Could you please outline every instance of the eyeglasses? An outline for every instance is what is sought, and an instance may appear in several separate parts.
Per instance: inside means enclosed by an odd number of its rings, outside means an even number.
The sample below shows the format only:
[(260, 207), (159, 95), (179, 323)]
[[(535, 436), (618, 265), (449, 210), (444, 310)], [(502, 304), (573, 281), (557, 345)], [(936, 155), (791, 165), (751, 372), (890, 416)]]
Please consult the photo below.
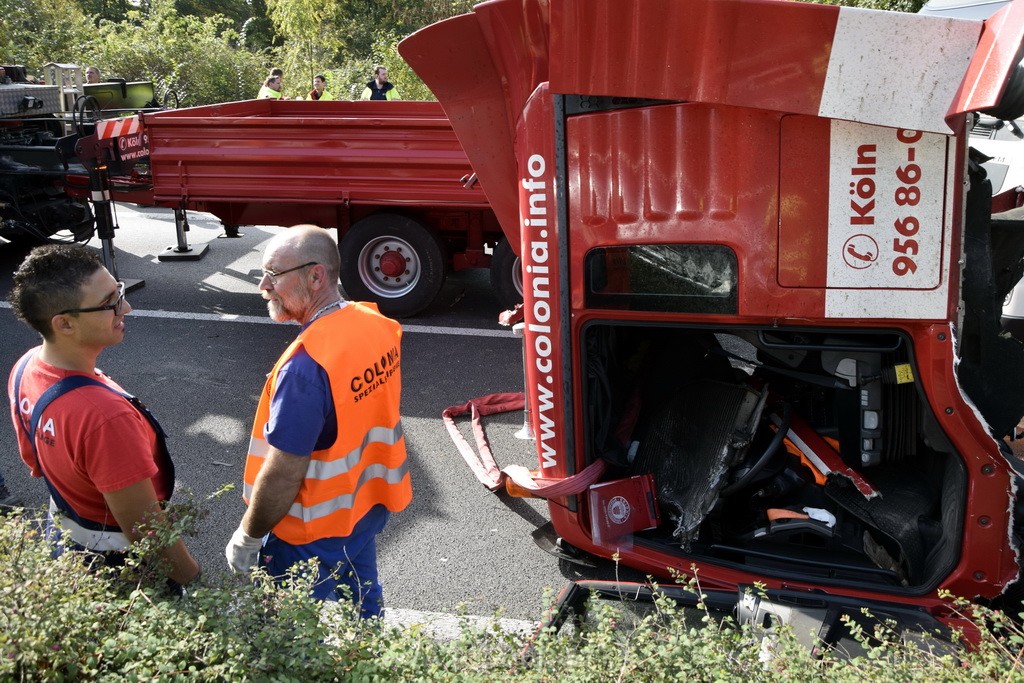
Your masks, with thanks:
[(278, 278), (283, 275), (306, 267), (318, 265), (318, 262), (309, 262), (287, 269), (278, 271), (268, 270), (263, 270), (261, 280), (265, 277), (269, 279), (271, 284), (276, 286)]
[(117, 297), (113, 303), (94, 307), (76, 308), (72, 308), (63, 310), (58, 314), (86, 313), (91, 312), (97, 312), (111, 310), (117, 315), (120, 313), (125, 296), (125, 284), (122, 280), (117, 283)]

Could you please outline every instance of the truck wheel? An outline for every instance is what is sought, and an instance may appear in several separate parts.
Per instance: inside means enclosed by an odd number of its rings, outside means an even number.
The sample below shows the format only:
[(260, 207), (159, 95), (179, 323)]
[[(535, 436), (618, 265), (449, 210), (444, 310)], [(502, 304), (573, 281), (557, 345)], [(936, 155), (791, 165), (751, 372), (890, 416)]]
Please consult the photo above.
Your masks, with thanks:
[(339, 248), (341, 259), (341, 281), (347, 295), (352, 299), (376, 302), (383, 314), (393, 317), (408, 317), (419, 313), (433, 301), (444, 283), (446, 275), (445, 247), (431, 229), (406, 216), (390, 213), (376, 213), (355, 223), (341, 241)]
[(506, 310), (514, 309), (515, 305), (523, 302), (523, 284), (521, 259), (515, 254), (507, 240), (503, 238), (495, 245), (492, 257), (490, 271), (490, 277), (492, 289), (501, 306)]
[[(13, 244), (30, 247), (45, 244), (64, 244), (89, 241), (94, 234), (95, 220), (89, 204), (85, 201), (73, 200), (67, 197), (56, 197), (43, 202), (34, 203), (32, 208), (12, 215), (5, 211), (0, 211), (0, 236)], [(0, 201), (12, 196), (5, 192), (0, 191)], [(16, 201), (13, 206), (18, 207)]]

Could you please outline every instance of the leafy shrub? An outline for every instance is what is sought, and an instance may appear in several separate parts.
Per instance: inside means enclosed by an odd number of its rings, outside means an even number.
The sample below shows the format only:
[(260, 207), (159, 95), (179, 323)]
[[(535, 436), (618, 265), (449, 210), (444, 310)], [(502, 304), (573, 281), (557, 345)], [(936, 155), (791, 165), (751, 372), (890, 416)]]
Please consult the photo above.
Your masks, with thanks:
[(239, 37), (228, 19), (220, 15), (202, 19), (192, 16), (178, 16), (171, 0), (157, 0), (146, 15), (133, 11), (125, 23), (102, 23), (93, 44), (90, 62), (99, 65), (105, 76), (117, 76), (130, 81), (139, 80), (153, 81), (158, 98), (169, 92), (175, 93), (182, 107), (254, 98), (267, 71), (268, 55), (236, 48)]
[[(140, 547), (123, 569), (99, 568), (94, 555), (69, 551), (53, 559), (49, 543), (41, 535), (38, 520), (24, 514), (6, 519), (0, 529), (0, 679), (57, 680), (196, 680), (323, 680), (324, 673), (340, 668), (343, 649), (327, 645), (317, 605), (308, 599), (309, 581), (297, 575), (279, 588), (264, 573), (255, 573), (251, 583), (223, 573), (205, 580), (184, 599), (167, 591), (159, 565), (151, 561), (158, 549), (190, 517), (179, 509), (172, 523)], [(349, 617), (355, 625), (366, 629), (356, 618)]]
[(860, 653), (827, 652), (817, 659), (784, 628), (765, 641), (751, 628), (705, 610), (681, 607), (663, 595), (657, 595), (652, 609), (627, 613), (603, 603), (591, 604), (586, 618), (563, 634), (548, 628), (527, 644), (526, 637), (478, 625), (466, 618), (457, 638), (437, 639), (423, 625), (401, 630), (378, 620), (360, 620), (351, 604), (343, 603), (326, 610), (308, 598), (313, 566), (299, 567), (279, 586), (259, 570), (248, 580), (225, 573), (208, 576), (184, 598), (171, 595), (163, 586), (161, 567), (152, 561), (160, 547), (184, 532), (194, 531), (202, 517), (201, 507), (188, 502), (171, 507), (167, 523), (151, 529), (122, 570), (99, 569), (89, 554), (67, 552), (55, 558), (40, 531), (39, 514), (22, 513), (0, 520), (0, 680), (322, 681), (732, 681), (975, 681), (1019, 681), (1024, 632), (1000, 613), (964, 604), (980, 625), (978, 646), (971, 652), (906, 645), (883, 624), (871, 633), (859, 633)]
[(51, 62), (66, 63), (80, 63), (89, 46), (94, 28), (88, 17), (73, 0), (0, 0), (0, 64), (19, 64), (27, 67), (28, 74), (41, 75), (45, 64)]

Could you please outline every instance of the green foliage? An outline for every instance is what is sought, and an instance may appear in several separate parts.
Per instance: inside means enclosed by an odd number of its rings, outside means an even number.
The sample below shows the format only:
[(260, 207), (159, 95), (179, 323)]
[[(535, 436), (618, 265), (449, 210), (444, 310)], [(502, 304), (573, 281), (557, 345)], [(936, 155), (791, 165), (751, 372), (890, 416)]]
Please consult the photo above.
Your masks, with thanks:
[(390, 78), (404, 100), (434, 100), (433, 95), (396, 51), (398, 42), (413, 31), (435, 22), (470, 10), (473, 3), (468, 0), (296, 0), (268, 0), (269, 15), (273, 20), (276, 31), (283, 39), (279, 64), (285, 73), (285, 95), (303, 97), (308, 91), (312, 76), (318, 73), (327, 73), (331, 92), (341, 99), (359, 99), (366, 82), (372, 79), (374, 66), (381, 64), (388, 67)]
[(0, 675), (2, 680), (212, 680), (235, 681), (266, 680), (328, 680), (326, 673), (343, 667), (342, 655), (358, 656), (361, 639), (375, 627), (348, 613), (350, 643), (347, 649), (328, 645), (317, 604), (308, 599), (309, 581), (297, 573), (280, 588), (264, 574), (256, 573), (251, 582), (226, 574), (207, 580), (184, 598), (174, 596), (164, 589), (159, 565), (152, 561), (161, 544), (177, 537), (177, 530), (197, 522), (196, 510), (187, 505), (172, 507), (172, 522), (155, 530), (152, 543), (139, 546), (125, 569), (98, 568), (96, 558), (88, 553), (66, 552), (56, 559), (50, 557), (50, 547), (38, 530), (38, 522), (25, 515), (6, 519), (0, 527)]
[(127, 16), (129, 11), (135, 9), (139, 5), (128, 0), (79, 0), (79, 4), (83, 12), (87, 14), (95, 17), (99, 20), (114, 21), (123, 21)]
[(818, 4), (836, 5), (850, 7), (881, 10), (916, 13), (921, 9), (927, 0), (800, 0), (806, 2), (814, 2)]
[(397, 50), (397, 45), (404, 37), (392, 31), (380, 30), (377, 35), (369, 51), (365, 56), (349, 58), (343, 67), (333, 72), (338, 86), (333, 91), (342, 99), (359, 99), (368, 81), (373, 80), (375, 67), (380, 64), (388, 68), (389, 81), (395, 86), (403, 100), (437, 100), (433, 94), (400, 55)]
[(175, 7), (179, 14), (194, 16), (201, 19), (216, 15), (224, 16), (232, 22), (232, 27), (244, 37), (241, 46), (258, 52), (274, 44), (276, 37), (271, 23), (267, 15), (267, 7), (264, 0), (175, 0)]
[[(163, 572), (155, 559), (160, 547), (199, 527), (203, 507), (188, 502), (170, 507), (166, 524), (151, 525), (125, 568), (116, 571), (97, 567), (92, 554), (69, 551), (54, 559), (36, 518), (26, 512), (0, 520), (0, 680), (89, 681), (99, 680), (224, 681), (538, 681), (796, 681), (823, 680), (862, 683), (899, 681), (1019, 681), (1024, 631), (1000, 613), (960, 602), (957, 607), (975, 620), (978, 644), (973, 651), (919, 641), (907, 643), (884, 622), (870, 632), (851, 624), (857, 644), (855, 651), (826, 651), (816, 658), (793, 630), (779, 626), (766, 633), (704, 608), (682, 607), (660, 593), (652, 604), (592, 602), (561, 634), (549, 628), (530, 639), (465, 619), (457, 635), (441, 638), (432, 635), (427, 624), (398, 629), (378, 620), (360, 620), (350, 602), (325, 608), (308, 598), (315, 565), (298, 566), (279, 586), (258, 569), (250, 579), (210, 571), (184, 598), (172, 595), (162, 587)], [(691, 581), (689, 590), (699, 594), (700, 585)]]
[(286, 74), (284, 93), (287, 97), (303, 97), (310, 89), (313, 76), (326, 71), (336, 62), (336, 57), (345, 45), (345, 37), (334, 28), (339, 21), (338, 6), (333, 0), (267, 0), (268, 13), (278, 34), (285, 39), (279, 52), (280, 60), (279, 65)]
[(149, 15), (131, 13), (127, 22), (101, 24), (95, 44), (95, 60), (107, 76), (117, 76), (130, 80), (150, 80), (154, 82), (158, 97), (169, 91), (175, 92), (182, 106), (255, 98), (267, 63), (265, 55), (238, 49), (236, 45), (239, 38), (228, 19), (218, 16), (202, 19), (192, 16), (178, 16), (172, 0), (156, 0)]
[(404, 36), (437, 21), (470, 11), (477, 0), (337, 0), (338, 18), (335, 28), (346, 37), (346, 57), (368, 59), (379, 41), (380, 31), (389, 31), (399, 36)]
[(74, 0), (0, 0), (0, 63), (25, 65), (31, 74), (41, 74), (43, 66), (49, 62), (60, 62), (81, 63), (82, 55), (87, 53), (94, 28), (89, 18)]

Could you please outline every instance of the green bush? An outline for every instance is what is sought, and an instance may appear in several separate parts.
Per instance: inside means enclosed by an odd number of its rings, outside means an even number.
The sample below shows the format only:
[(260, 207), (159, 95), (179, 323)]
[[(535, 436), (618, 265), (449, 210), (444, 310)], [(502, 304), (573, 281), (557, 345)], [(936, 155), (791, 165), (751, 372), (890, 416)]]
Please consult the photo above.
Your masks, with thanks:
[(93, 555), (68, 551), (54, 560), (34, 518), (22, 514), (5, 520), (0, 529), (0, 567), (0, 680), (196, 680), (322, 680), (325, 672), (341, 668), (344, 649), (327, 645), (316, 605), (306, 598), (308, 581), (298, 576), (281, 589), (261, 573), (250, 583), (226, 574), (206, 579), (185, 598), (174, 597), (166, 588), (159, 565), (149, 561), (159, 543), (149, 543), (122, 569), (97, 568)]
[(51, 62), (81, 64), (87, 51), (94, 28), (88, 17), (74, 0), (0, 0), (0, 64), (17, 64), (25, 66), (31, 75), (41, 75), (45, 64)]
[(178, 16), (171, 0), (156, 0), (146, 16), (134, 11), (124, 23), (102, 23), (92, 44), (89, 63), (96, 63), (105, 76), (115, 76), (131, 80), (153, 81), (158, 98), (169, 92), (175, 93), (182, 107), (255, 98), (267, 70), (269, 55), (237, 49), (238, 35), (232, 27), (231, 21), (220, 15), (202, 19), (192, 16)]
[(168, 524), (150, 530), (122, 570), (97, 569), (90, 554), (67, 552), (55, 559), (40, 531), (39, 515), (23, 512), (0, 520), (0, 680), (85, 681), (95, 680), (228, 681), (733, 681), (998, 681), (1021, 680), (1020, 664), (1024, 634), (998, 612), (971, 607), (981, 628), (977, 648), (969, 651), (905, 645), (882, 624), (874, 633), (860, 633), (861, 653), (827, 652), (817, 659), (784, 628), (766, 640), (751, 628), (701, 609), (681, 608), (662, 594), (647, 611), (623, 611), (602, 603), (590, 606), (587, 616), (564, 634), (548, 629), (528, 643), (525, 637), (465, 621), (459, 636), (447, 639), (431, 638), (425, 625), (400, 630), (379, 620), (360, 620), (348, 602), (323, 610), (308, 597), (313, 566), (299, 567), (280, 587), (258, 570), (249, 580), (224, 573), (206, 577), (185, 597), (173, 596), (165, 589), (160, 565), (151, 560), (160, 546), (183, 532), (195, 531), (202, 516), (200, 507), (187, 502), (170, 508)]

